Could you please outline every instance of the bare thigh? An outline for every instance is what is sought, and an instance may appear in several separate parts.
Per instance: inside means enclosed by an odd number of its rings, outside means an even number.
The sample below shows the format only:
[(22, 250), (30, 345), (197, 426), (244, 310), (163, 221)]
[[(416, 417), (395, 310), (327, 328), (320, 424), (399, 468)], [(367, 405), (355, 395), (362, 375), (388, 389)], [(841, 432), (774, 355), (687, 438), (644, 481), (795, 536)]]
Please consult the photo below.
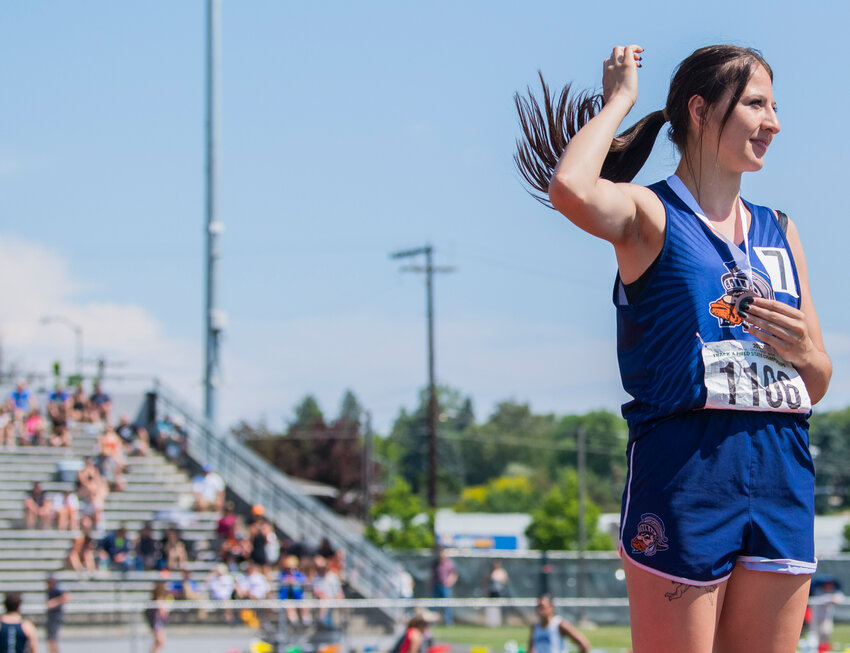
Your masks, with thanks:
[(709, 586), (693, 586), (669, 580), (637, 567), (627, 556), (623, 556), (629, 600), (633, 653), (712, 653), (714, 641), (726, 589), (726, 581)]
[(737, 564), (728, 582), (717, 632), (717, 653), (792, 653), (796, 650), (802, 627), (808, 596), (811, 576), (749, 570)]

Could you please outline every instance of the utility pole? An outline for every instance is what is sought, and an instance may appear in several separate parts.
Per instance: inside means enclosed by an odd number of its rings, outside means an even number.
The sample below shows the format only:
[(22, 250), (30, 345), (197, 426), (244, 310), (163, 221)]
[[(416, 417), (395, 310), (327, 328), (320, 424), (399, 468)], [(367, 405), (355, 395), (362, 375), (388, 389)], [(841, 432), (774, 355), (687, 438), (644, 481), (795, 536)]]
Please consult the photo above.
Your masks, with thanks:
[[(586, 527), (585, 513), (586, 503), (586, 452), (585, 431), (583, 427), (578, 427), (577, 434), (578, 500), (578, 575), (577, 582), (578, 596), (581, 600), (585, 595), (585, 571)], [(580, 607), (578, 623), (582, 622), (584, 618), (584, 608)]]
[(370, 411), (365, 413), (365, 430), (363, 452), (362, 485), (362, 511), (364, 524), (371, 525), (371, 495), (372, 487), (374, 482), (373, 477), (374, 466), (373, 459), (373, 436)]
[(455, 272), (455, 267), (434, 267), (433, 262), (434, 248), (428, 243), (424, 247), (396, 252), (390, 255), (391, 259), (407, 258), (424, 254), (427, 262), (424, 267), (411, 265), (402, 267), (401, 271), (424, 272), (426, 280), (427, 340), (428, 366), (428, 384), (429, 392), (427, 416), (428, 440), (428, 484), (427, 491), (429, 508), (436, 508), (437, 504), (436, 472), (437, 462), (437, 424), (439, 419), (434, 367), (433, 288), (433, 272)]
[(220, 0), (207, 0), (206, 87), (206, 186), (205, 190), (206, 232), (205, 345), (204, 374), (204, 411), (206, 419), (214, 425), (216, 421), (217, 392), (220, 385), (220, 339), (226, 320), (225, 313), (217, 308), (217, 266), (219, 258), (218, 237), (224, 230), (224, 225), (217, 218), (217, 130), (219, 82), (218, 64), (220, 48)]

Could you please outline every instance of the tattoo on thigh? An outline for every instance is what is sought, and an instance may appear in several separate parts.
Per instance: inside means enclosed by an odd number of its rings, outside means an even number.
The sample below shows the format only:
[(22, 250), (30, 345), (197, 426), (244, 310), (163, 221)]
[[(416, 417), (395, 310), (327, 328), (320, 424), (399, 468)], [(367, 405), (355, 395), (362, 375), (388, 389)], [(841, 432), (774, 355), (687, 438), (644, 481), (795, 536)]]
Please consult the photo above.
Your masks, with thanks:
[(673, 581), (672, 582), (674, 587), (672, 592), (665, 593), (665, 597), (671, 602), (674, 600), (679, 599), (689, 590), (693, 588), (701, 589), (707, 594), (711, 605), (715, 606), (715, 594), (717, 590), (717, 585), (712, 585), (699, 587)]

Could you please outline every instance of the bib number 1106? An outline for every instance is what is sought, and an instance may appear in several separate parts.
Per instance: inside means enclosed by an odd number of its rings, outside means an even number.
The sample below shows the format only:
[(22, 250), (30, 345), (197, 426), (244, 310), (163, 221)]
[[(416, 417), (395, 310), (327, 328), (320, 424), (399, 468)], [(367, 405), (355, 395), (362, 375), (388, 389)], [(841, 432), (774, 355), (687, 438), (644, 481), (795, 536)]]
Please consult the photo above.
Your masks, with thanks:
[(792, 365), (783, 359), (770, 347), (762, 343), (746, 341), (721, 341), (705, 343), (702, 354), (705, 365), (705, 383), (707, 391), (706, 408), (717, 408), (737, 410), (799, 412), (809, 412), (811, 404), (805, 385)]
[[(763, 385), (760, 381), (757, 363), (753, 363), (743, 370), (750, 381), (751, 397), (747, 397), (747, 405), (756, 408), (760, 407), (762, 394), (764, 392), (766, 402), (771, 408), (776, 409), (780, 407), (784, 401), (789, 409), (796, 410), (802, 405), (802, 398), (800, 392), (790, 381), (790, 377), (782, 370), (776, 371), (768, 364), (763, 365)], [(731, 407), (737, 405), (737, 385), (738, 377), (736, 364), (731, 361), (719, 369), (726, 374), (729, 394), (728, 403)], [(746, 388), (741, 390), (746, 392)]]

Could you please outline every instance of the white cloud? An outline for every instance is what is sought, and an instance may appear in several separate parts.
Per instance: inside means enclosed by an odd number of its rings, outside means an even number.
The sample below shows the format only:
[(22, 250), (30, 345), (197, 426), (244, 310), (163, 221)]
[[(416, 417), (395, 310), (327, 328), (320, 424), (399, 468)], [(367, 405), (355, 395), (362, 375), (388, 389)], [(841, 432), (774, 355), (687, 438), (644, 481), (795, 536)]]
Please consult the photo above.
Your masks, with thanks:
[[(76, 368), (76, 340), (72, 324), (81, 328), (85, 358), (100, 357), (125, 363), (127, 367), (114, 373), (157, 373), (183, 392), (193, 391), (192, 370), (197, 367), (198, 347), (194, 343), (181, 341), (168, 337), (162, 324), (143, 307), (127, 303), (82, 301), (78, 298), (86, 286), (74, 277), (67, 262), (60, 253), (38, 245), (3, 235), (0, 239), (0, 296), (7, 299), (0, 303), (0, 335), (5, 363), (14, 363), (24, 372), (48, 373), (54, 360), (60, 360), (64, 371), (71, 372)], [(68, 323), (43, 323), (43, 317), (58, 316)], [(87, 365), (87, 371), (94, 371), (93, 366)]]

